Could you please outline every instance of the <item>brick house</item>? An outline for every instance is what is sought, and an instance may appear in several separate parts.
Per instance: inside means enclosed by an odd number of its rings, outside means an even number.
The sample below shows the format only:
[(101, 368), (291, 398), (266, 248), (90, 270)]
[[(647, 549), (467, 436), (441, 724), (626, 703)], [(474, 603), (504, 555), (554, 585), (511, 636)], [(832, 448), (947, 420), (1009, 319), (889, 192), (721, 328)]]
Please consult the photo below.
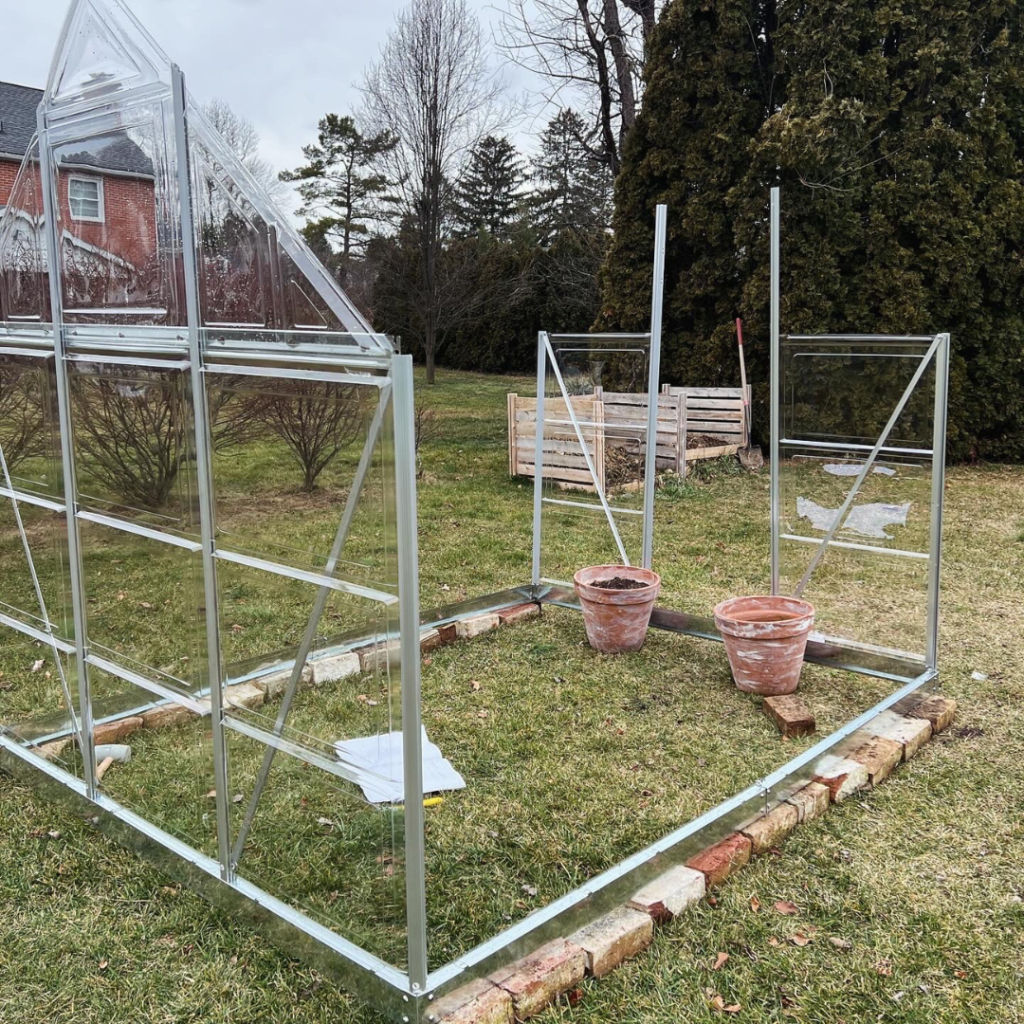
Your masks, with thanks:
[[(128, 306), (150, 289), (146, 282), (159, 272), (157, 265), (158, 239), (153, 163), (140, 146), (125, 133), (116, 131), (86, 143), (65, 145), (55, 154), (58, 171), (59, 224), (63, 245), (65, 307)], [(45, 283), (45, 246), (42, 240), (42, 203), (39, 190), (38, 164), (32, 181), (23, 180), (16, 195), (12, 196), (20, 166), (35, 134), (37, 108), (42, 99), (43, 91), (0, 81), (0, 215), (9, 204), (13, 214), (0, 241), (0, 319), (32, 320), (48, 319), (49, 300)]]

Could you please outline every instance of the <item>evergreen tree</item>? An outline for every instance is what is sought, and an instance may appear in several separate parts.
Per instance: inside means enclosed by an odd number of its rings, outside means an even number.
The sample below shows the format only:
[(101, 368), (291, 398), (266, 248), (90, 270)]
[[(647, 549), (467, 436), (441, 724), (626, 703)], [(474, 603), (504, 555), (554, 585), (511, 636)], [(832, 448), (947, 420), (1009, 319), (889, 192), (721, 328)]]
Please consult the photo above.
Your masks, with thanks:
[(564, 108), (549, 123), (540, 140), (540, 152), (534, 162), (533, 175), (535, 190), (532, 200), (535, 224), (544, 243), (548, 244), (565, 231), (583, 232), (604, 230), (609, 225), (612, 184), (612, 179), (607, 167), (588, 145), (586, 124), (572, 108)]
[[(1024, 183), (1024, 91), (1019, 70), (1024, 56), (1024, 11), (1007, 0), (896, 0), (882, 5), (848, 0), (817, 5), (778, 5), (754, 4), (739, 17), (733, 3), (675, 0), (653, 36), (644, 110), (617, 186), (616, 240), (604, 274), (605, 324), (636, 322), (649, 285), (650, 226), (656, 201), (670, 203), (665, 366), (682, 384), (733, 382), (733, 316), (748, 321), (754, 380), (767, 381), (768, 187), (782, 184), (782, 327), (783, 331), (951, 332), (954, 352), (950, 400), (950, 455), (1024, 459)], [(721, 132), (693, 133), (694, 118)], [(701, 231), (708, 232), (703, 253), (694, 248)], [(763, 101), (763, 82), (771, 85), (770, 102)]]
[(396, 147), (397, 139), (385, 131), (367, 137), (360, 132), (352, 118), (331, 113), (319, 120), (318, 144), (303, 146), (303, 154), (308, 162), (292, 171), (281, 172), (281, 181), (298, 183), (297, 189), (305, 204), (296, 212), (308, 220), (303, 232), (309, 242), (322, 252), (325, 246), (337, 253), (341, 271), (350, 259), (362, 253), (368, 240), (371, 222), (386, 216), (391, 182), (377, 169), (380, 158)]
[(508, 238), (520, 205), (519, 191), (524, 180), (524, 164), (515, 147), (508, 138), (487, 135), (471, 151), (467, 167), (456, 187), (454, 200), (455, 216), (459, 233), (470, 235), (484, 229), (496, 238)]

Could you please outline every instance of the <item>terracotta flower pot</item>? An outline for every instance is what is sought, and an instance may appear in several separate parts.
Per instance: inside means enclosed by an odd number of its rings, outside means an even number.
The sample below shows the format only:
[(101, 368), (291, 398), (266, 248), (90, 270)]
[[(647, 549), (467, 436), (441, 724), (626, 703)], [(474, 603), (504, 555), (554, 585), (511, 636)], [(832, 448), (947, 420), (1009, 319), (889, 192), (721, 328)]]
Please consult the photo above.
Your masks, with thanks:
[(718, 604), (714, 610), (715, 623), (723, 637), (730, 666), (736, 686), (743, 691), (769, 696), (793, 693), (798, 686), (807, 640), (814, 621), (815, 609), (810, 603), (797, 598), (782, 596), (749, 596), (730, 599)]
[(652, 611), (660, 589), (660, 575), (648, 569), (615, 564), (588, 567), (577, 572), (574, 577), (575, 590), (580, 599), (588, 640), (593, 648), (604, 653), (619, 653), (639, 650), (644, 641)]

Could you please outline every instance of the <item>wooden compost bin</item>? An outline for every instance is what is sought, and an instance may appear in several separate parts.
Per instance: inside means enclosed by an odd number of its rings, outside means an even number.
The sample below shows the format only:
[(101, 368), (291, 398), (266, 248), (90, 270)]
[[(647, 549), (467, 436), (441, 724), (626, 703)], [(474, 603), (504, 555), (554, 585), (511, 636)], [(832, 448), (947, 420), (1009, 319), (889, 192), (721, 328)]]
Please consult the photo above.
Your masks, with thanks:
[[(742, 410), (742, 397), (740, 388), (672, 388), (666, 384), (658, 398), (656, 467), (683, 474), (686, 461), (734, 454), (746, 440)], [(610, 449), (635, 447), (638, 458), (646, 453), (643, 441), (647, 425), (647, 397), (643, 394), (612, 393), (597, 387), (592, 394), (569, 397), (602, 490), (606, 489), (607, 456)], [(547, 424), (543, 446), (543, 462), (548, 479), (560, 487), (593, 490), (593, 480), (571, 422), (565, 400), (545, 398)], [(513, 476), (535, 476), (537, 399), (508, 394), (509, 475)], [(686, 450), (686, 437), (693, 434), (704, 434), (722, 438), (726, 444)]]

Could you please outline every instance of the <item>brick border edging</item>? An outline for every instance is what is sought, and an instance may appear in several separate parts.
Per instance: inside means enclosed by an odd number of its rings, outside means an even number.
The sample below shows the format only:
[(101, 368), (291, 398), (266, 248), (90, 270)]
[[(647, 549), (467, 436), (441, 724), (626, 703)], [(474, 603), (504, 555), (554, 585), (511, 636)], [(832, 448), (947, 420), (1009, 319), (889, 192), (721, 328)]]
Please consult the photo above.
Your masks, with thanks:
[(795, 828), (822, 815), (830, 806), (863, 789), (876, 787), (902, 762), (910, 759), (933, 735), (949, 727), (955, 715), (956, 701), (937, 695), (927, 696), (901, 714), (886, 710), (847, 739), (843, 756), (826, 755), (815, 765), (813, 779), (770, 810), (745, 823), (734, 832), (647, 884), (626, 903), (566, 938), (556, 938), (524, 958), (449, 993), (430, 1006), (426, 1019), (434, 1024), (512, 1024), (534, 1017), (587, 977), (600, 978), (645, 949), (653, 942), (655, 926), (669, 922), (757, 856), (780, 844)]
[[(371, 674), (397, 656), (397, 641), (386, 644), (367, 644), (333, 655), (311, 660), (303, 667), (299, 689), (307, 689), (361, 674)], [(481, 613), (435, 627), (422, 627), (420, 634), (421, 656), (461, 639), (468, 639), (523, 620), (541, 616), (540, 602), (527, 601), (492, 613)], [(94, 741), (96, 745), (121, 742), (139, 730), (178, 726), (200, 716), (184, 704), (169, 702), (155, 705), (140, 713), (94, 726)], [(226, 686), (223, 696), (225, 708), (256, 709), (269, 700), (282, 696), (291, 677), (292, 669), (285, 669)], [(28, 749), (48, 760), (56, 759), (75, 741), (71, 734)], [(209, 714), (209, 698), (200, 702)]]

